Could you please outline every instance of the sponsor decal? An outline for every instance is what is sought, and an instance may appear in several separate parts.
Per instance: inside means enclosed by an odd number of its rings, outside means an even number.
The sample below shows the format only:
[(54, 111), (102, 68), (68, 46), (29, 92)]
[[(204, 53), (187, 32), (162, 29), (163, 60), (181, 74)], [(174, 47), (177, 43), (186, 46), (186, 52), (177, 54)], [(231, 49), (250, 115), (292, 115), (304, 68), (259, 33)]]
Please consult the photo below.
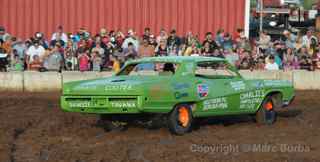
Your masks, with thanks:
[(221, 98), (217, 98), (206, 100), (203, 102), (203, 110), (205, 111), (209, 110), (222, 109), (226, 109), (228, 108), (227, 99), (226, 97), (219, 97)]
[(264, 83), (260, 81), (256, 82), (253, 82), (252, 84), (254, 87), (260, 89), (258, 88), (263, 88), (264, 87)]
[(131, 90), (133, 89), (132, 85), (124, 84), (122, 85), (106, 85), (105, 87), (105, 91), (126, 91)]
[(98, 80), (85, 82), (80, 84), (79, 86), (90, 86), (103, 85), (108, 83), (110, 81), (107, 79), (102, 79)]
[(242, 81), (233, 81), (235, 82), (230, 82), (230, 85), (232, 88), (233, 89), (237, 91), (246, 89), (245, 88), (245, 83)]
[(263, 91), (265, 90), (257, 90), (253, 91), (240, 94), (240, 109), (254, 109), (257, 105), (257, 104), (261, 103), (264, 97), (265, 92)]
[(176, 99), (180, 99), (186, 97), (188, 97), (190, 95), (186, 92), (175, 92), (175, 94), (174, 94)]
[(82, 86), (78, 86), (73, 89), (77, 90), (96, 90), (97, 88), (97, 86), (95, 85), (80, 85)]
[(197, 91), (198, 95), (200, 98), (207, 97), (209, 92), (209, 86), (206, 84), (200, 84), (198, 85), (197, 86)]
[(281, 80), (264, 80), (265, 87), (266, 86), (285, 86), (289, 84), (290, 82), (289, 81)]
[(176, 90), (186, 89), (191, 87), (192, 86), (188, 83), (175, 83), (177, 84), (173, 84), (173, 89)]
[(69, 102), (69, 106), (72, 107), (79, 107), (83, 108), (90, 107), (90, 102), (84, 101), (82, 102)]
[(133, 108), (137, 107), (136, 102), (132, 101), (124, 102), (117, 101), (119, 102), (110, 102), (111, 106), (111, 107), (118, 108)]

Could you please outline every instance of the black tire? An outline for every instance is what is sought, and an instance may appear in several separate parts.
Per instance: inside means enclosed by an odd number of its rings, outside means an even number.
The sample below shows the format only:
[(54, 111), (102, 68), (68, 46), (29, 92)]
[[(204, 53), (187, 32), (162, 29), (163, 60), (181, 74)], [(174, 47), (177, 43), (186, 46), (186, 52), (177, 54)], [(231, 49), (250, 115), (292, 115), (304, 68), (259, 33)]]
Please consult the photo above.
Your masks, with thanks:
[(127, 129), (127, 125), (126, 123), (113, 120), (112, 117), (111, 117), (107, 115), (100, 115), (100, 119), (98, 121), (98, 125), (102, 127), (103, 127), (104, 130), (108, 132), (111, 131), (125, 131)]
[[(175, 107), (169, 115), (167, 121), (168, 119), (168, 127), (171, 133), (172, 133), (176, 135), (182, 135), (186, 133), (191, 131), (193, 118), (192, 115), (192, 113), (190, 105), (186, 104), (180, 104), (176, 106)], [(185, 109), (187, 112), (188, 120), (186, 121), (189, 121), (185, 123), (188, 123), (184, 125), (179, 121), (180, 109)]]
[[(272, 96), (269, 96), (265, 98), (265, 99), (262, 103), (259, 109), (256, 113), (255, 119), (258, 124), (270, 125), (274, 123), (276, 120), (276, 111), (274, 109), (275, 106), (273, 102)], [(268, 111), (267, 104), (270, 103), (272, 104), (272, 109), (269, 109)]]

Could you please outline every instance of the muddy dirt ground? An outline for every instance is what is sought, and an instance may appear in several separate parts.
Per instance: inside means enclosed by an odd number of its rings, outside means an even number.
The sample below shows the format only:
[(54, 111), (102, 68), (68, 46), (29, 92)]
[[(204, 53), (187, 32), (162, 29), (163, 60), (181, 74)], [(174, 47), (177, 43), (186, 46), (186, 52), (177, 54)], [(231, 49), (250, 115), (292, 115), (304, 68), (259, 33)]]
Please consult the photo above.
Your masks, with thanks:
[(148, 130), (137, 125), (130, 126), (128, 130), (121, 132), (105, 132), (103, 128), (96, 125), (98, 116), (63, 112), (59, 109), (59, 94), (4, 93), (0, 93), (0, 162), (101, 162), (117, 161), (122, 162), (128, 161), (155, 162), (170, 161), (174, 162), (201, 161), (232, 162), (271, 162), (275, 161), (298, 162), (320, 161), (320, 91), (303, 91), (296, 94), (296, 99), (293, 104), (284, 111), (279, 112), (278, 121), (272, 126), (257, 125), (248, 117), (212, 119), (203, 122), (201, 127), (183, 136), (172, 136), (166, 128), (154, 130)]

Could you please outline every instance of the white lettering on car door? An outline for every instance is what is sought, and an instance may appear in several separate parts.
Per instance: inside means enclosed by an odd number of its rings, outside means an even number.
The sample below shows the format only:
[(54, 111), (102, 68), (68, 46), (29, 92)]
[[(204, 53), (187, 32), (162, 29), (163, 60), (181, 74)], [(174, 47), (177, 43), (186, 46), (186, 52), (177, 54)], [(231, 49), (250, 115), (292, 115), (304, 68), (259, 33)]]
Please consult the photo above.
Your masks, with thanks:
[(261, 103), (264, 97), (265, 92), (263, 91), (265, 90), (254, 90), (256, 91), (252, 91), (240, 94), (240, 109), (254, 109), (257, 104)]
[(204, 101), (203, 104), (203, 109), (204, 111), (218, 109), (226, 109), (228, 108), (227, 99), (226, 97), (218, 97), (220, 98), (209, 99)]
[(230, 85), (232, 89), (236, 91), (245, 90), (246, 87), (244, 82), (242, 81), (232, 81), (234, 82), (230, 82)]

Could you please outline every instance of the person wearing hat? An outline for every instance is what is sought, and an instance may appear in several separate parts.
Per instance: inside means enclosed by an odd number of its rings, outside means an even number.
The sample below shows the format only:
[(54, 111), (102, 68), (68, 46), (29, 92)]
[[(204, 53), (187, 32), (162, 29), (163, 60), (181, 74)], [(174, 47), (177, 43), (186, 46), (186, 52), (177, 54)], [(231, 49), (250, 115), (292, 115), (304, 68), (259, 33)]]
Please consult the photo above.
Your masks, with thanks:
[(2, 26), (0, 26), (0, 38), (2, 41), (6, 41), (8, 38), (9, 36), (10, 38), (10, 34), (6, 32), (5, 28)]
[(66, 42), (62, 40), (62, 36), (61, 38), (62, 35), (58, 34), (56, 34), (56, 39), (52, 40), (51, 39), (50, 46), (56, 46), (54, 45), (59, 44), (63, 47), (67, 46), (66, 45)]
[(56, 32), (52, 34), (51, 41), (56, 40), (57, 42), (57, 38), (61, 38), (59, 39), (65, 42), (64, 43), (65, 45), (68, 41), (68, 37), (63, 31), (63, 26), (59, 25), (57, 28), (57, 31)]
[(49, 47), (49, 44), (45, 38), (44, 34), (41, 32), (36, 32), (34, 35), (33, 41), (35, 41), (35, 40), (39, 42), (40, 45), (46, 49), (50, 48)]

